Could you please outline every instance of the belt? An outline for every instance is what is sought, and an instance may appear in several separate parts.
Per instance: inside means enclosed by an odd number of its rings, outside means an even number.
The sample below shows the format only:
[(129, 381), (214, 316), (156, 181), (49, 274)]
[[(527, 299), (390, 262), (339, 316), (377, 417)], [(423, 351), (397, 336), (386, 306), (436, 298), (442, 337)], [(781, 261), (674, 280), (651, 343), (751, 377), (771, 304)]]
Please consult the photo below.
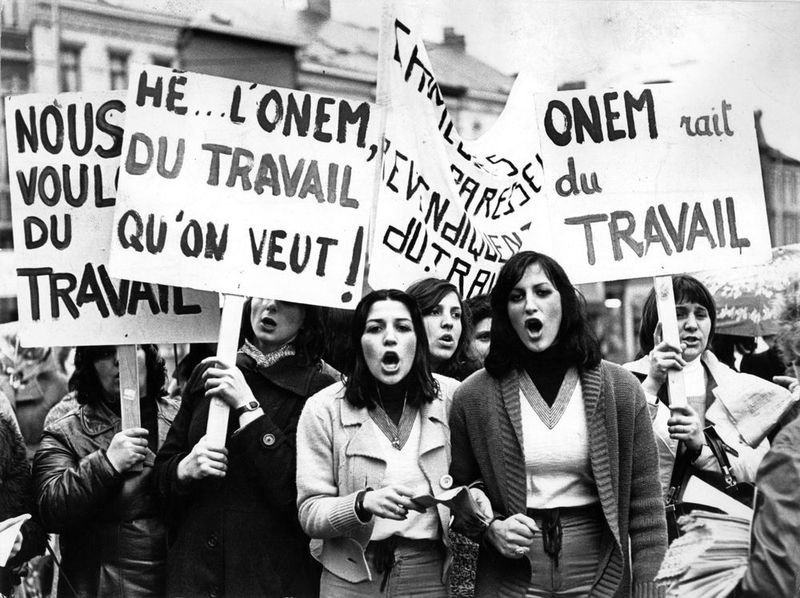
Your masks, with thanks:
[(595, 520), (602, 515), (602, 506), (598, 503), (576, 507), (562, 507), (550, 509), (527, 509), (526, 514), (537, 522), (541, 531), (544, 552), (550, 556), (555, 567), (558, 567), (558, 561), (562, 546), (563, 526), (587, 520)]

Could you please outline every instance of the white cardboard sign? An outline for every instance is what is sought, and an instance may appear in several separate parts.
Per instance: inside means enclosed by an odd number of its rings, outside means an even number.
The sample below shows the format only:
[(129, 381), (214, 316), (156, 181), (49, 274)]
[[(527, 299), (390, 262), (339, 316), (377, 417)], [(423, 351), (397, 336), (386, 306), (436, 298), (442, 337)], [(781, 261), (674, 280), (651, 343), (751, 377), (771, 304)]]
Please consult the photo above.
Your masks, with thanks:
[(218, 295), (111, 277), (107, 264), (125, 115), (124, 92), (48, 94), (33, 94), (8, 97), (6, 103), (7, 137), (21, 343), (28, 346), (121, 344), (152, 342), (205, 342), (215, 340), (218, 333), (219, 305)]

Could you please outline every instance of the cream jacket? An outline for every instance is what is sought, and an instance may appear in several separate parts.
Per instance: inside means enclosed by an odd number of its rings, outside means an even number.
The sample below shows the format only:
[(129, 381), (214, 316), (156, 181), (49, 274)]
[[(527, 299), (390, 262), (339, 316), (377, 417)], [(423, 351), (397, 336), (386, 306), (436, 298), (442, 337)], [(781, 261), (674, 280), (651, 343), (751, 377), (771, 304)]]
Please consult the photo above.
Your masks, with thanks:
[[(378, 440), (374, 426), (363, 426), (371, 420), (367, 408), (356, 408), (344, 400), (344, 385), (340, 382), (326, 388), (309, 398), (299, 420), (297, 438), (297, 483), (299, 520), (304, 530), (311, 538), (311, 554), (330, 572), (353, 583), (372, 579), (373, 574), (364, 555), (374, 524), (374, 517), (364, 524), (356, 515), (355, 502), (357, 493), (366, 487), (381, 488), (386, 465), (385, 461), (375, 454)], [(433, 492), (437, 493), (452, 486), (452, 479), (448, 474), (451, 453), (448, 421), (450, 404), (458, 382), (450, 378), (434, 375), (440, 387), (439, 397), (420, 409), (420, 432), (419, 465)], [(446, 581), (452, 557), (448, 537), (450, 514), (447, 507), (437, 506), (443, 541), (448, 551), (441, 578)]]

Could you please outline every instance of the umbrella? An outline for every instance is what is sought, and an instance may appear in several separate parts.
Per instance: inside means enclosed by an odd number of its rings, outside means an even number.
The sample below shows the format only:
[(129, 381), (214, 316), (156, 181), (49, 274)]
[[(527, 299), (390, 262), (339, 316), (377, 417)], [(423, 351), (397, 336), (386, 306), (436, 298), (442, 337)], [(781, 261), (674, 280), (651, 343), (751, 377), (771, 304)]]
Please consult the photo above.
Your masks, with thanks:
[(694, 274), (709, 290), (713, 295), (717, 308), (716, 333), (755, 337), (776, 334), (778, 330), (779, 319), (787, 292), (796, 293), (800, 280), (800, 243), (773, 248), (771, 261), (766, 264), (705, 271)]

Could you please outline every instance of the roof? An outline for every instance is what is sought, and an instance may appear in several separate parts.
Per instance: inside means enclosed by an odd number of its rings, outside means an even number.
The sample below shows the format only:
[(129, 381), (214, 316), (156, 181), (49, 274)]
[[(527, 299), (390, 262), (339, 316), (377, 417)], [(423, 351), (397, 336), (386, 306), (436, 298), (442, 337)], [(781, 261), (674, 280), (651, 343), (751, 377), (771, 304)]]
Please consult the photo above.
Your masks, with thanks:
[[(344, 72), (359, 80), (376, 81), (379, 40), (379, 29), (335, 21), (309, 11), (274, 10), (270, 11), (257, 10), (250, 6), (219, 3), (212, 9), (199, 13), (189, 23), (188, 28), (292, 46), (298, 50), (298, 61), (302, 69)], [(499, 94), (504, 99), (511, 89), (513, 77), (506, 75), (459, 49), (441, 44), (425, 42), (438, 82), (445, 88), (463, 88), (473, 93)]]

